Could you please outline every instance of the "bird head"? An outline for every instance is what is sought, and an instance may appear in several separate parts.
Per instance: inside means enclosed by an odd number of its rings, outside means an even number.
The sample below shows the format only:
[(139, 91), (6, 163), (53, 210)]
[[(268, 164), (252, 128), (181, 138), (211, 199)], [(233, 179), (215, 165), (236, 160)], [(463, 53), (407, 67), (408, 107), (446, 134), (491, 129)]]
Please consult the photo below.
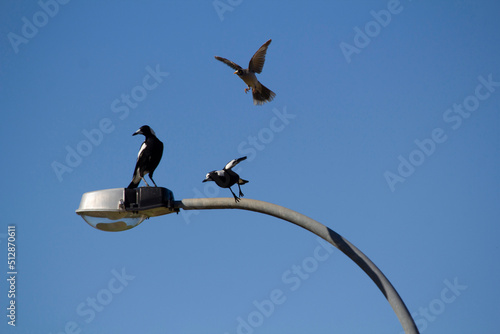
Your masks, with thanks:
[(213, 181), (212, 176), (213, 173), (215, 173), (215, 171), (213, 171), (208, 173), (207, 172), (206, 177), (202, 182)]
[(241, 76), (243, 74), (243, 70), (241, 69), (238, 70), (233, 73), (236, 74), (239, 76)]
[(147, 137), (151, 135), (154, 135), (155, 137), (155, 132), (148, 126), (147, 125), (143, 125), (135, 132), (131, 135), (134, 136), (140, 134), (141, 134)]

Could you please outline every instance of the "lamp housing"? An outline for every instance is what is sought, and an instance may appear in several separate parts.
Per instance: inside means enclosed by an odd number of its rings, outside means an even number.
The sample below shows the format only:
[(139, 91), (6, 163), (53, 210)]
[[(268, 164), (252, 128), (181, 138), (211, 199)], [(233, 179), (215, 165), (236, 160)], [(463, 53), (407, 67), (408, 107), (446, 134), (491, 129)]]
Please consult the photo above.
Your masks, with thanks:
[(130, 229), (140, 224), (147, 218), (166, 214), (179, 211), (174, 206), (174, 195), (169, 189), (161, 187), (141, 187), (132, 189), (124, 188), (118, 188), (101, 190), (84, 193), (81, 200), (80, 205), (76, 212), (79, 215), (91, 226), (100, 230), (107, 231), (122, 231)]

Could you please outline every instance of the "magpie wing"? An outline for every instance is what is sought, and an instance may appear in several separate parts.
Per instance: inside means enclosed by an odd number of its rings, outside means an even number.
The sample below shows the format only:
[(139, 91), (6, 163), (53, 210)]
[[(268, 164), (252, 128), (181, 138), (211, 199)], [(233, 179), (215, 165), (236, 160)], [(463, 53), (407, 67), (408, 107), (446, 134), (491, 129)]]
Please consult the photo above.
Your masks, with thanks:
[(248, 158), (245, 156), (237, 159), (234, 159), (227, 163), (225, 167), (224, 166), (224, 170), (229, 170), (233, 168), (239, 163)]
[(267, 49), (272, 40), (270, 39), (260, 47), (256, 53), (254, 54), (249, 63), (249, 70), (256, 73), (261, 73), (262, 70), (264, 65)]
[(146, 171), (150, 173), (155, 170), (161, 159), (163, 151), (163, 144), (161, 141), (153, 142), (151, 141), (147, 142), (145, 141), (141, 146), (138, 154), (136, 166), (134, 170), (134, 176), (138, 168), (143, 168), (147, 170), (141, 170), (141, 174), (145, 174)]
[(225, 58), (220, 57), (216, 56), (215, 55), (215, 59), (216, 59), (224, 63), (232, 68), (237, 71), (243, 68), (240, 66), (233, 62)]

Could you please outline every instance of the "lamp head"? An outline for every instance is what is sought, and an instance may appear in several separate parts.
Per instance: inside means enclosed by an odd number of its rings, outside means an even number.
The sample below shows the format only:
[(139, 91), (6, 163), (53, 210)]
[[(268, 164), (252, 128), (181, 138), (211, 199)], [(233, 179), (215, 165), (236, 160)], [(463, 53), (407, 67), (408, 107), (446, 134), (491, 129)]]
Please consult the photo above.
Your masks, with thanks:
[(174, 206), (174, 197), (172, 192), (166, 188), (158, 187), (141, 187), (132, 189), (124, 188), (117, 188), (94, 191), (83, 194), (79, 207), (76, 211), (88, 224), (97, 229), (104, 231), (122, 231), (130, 229), (140, 224), (147, 218), (179, 211)]

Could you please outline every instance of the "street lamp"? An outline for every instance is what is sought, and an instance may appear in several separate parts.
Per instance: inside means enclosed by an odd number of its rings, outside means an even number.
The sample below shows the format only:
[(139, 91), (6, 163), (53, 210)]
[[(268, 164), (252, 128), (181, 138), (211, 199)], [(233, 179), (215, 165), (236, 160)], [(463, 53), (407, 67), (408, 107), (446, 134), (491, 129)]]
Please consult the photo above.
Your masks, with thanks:
[(233, 198), (208, 198), (186, 199), (175, 201), (172, 192), (166, 188), (156, 187), (143, 187), (133, 189), (121, 188), (109, 189), (85, 193), (82, 197), (81, 203), (76, 213), (82, 216), (91, 226), (104, 231), (122, 231), (135, 227), (147, 218), (177, 212), (181, 209), (186, 210), (225, 209), (237, 209), (253, 211), (273, 216), (293, 223), (319, 236), (333, 245), (345, 254), (359, 266), (372, 280), (387, 299), (397, 316), (406, 334), (419, 334), (418, 330), (405, 304), (393, 286), (376, 265), (363, 253), (347, 240), (337, 233), (324, 225), (304, 215), (281, 206), (261, 201), (249, 199), (243, 199), (239, 202), (235, 202)]

